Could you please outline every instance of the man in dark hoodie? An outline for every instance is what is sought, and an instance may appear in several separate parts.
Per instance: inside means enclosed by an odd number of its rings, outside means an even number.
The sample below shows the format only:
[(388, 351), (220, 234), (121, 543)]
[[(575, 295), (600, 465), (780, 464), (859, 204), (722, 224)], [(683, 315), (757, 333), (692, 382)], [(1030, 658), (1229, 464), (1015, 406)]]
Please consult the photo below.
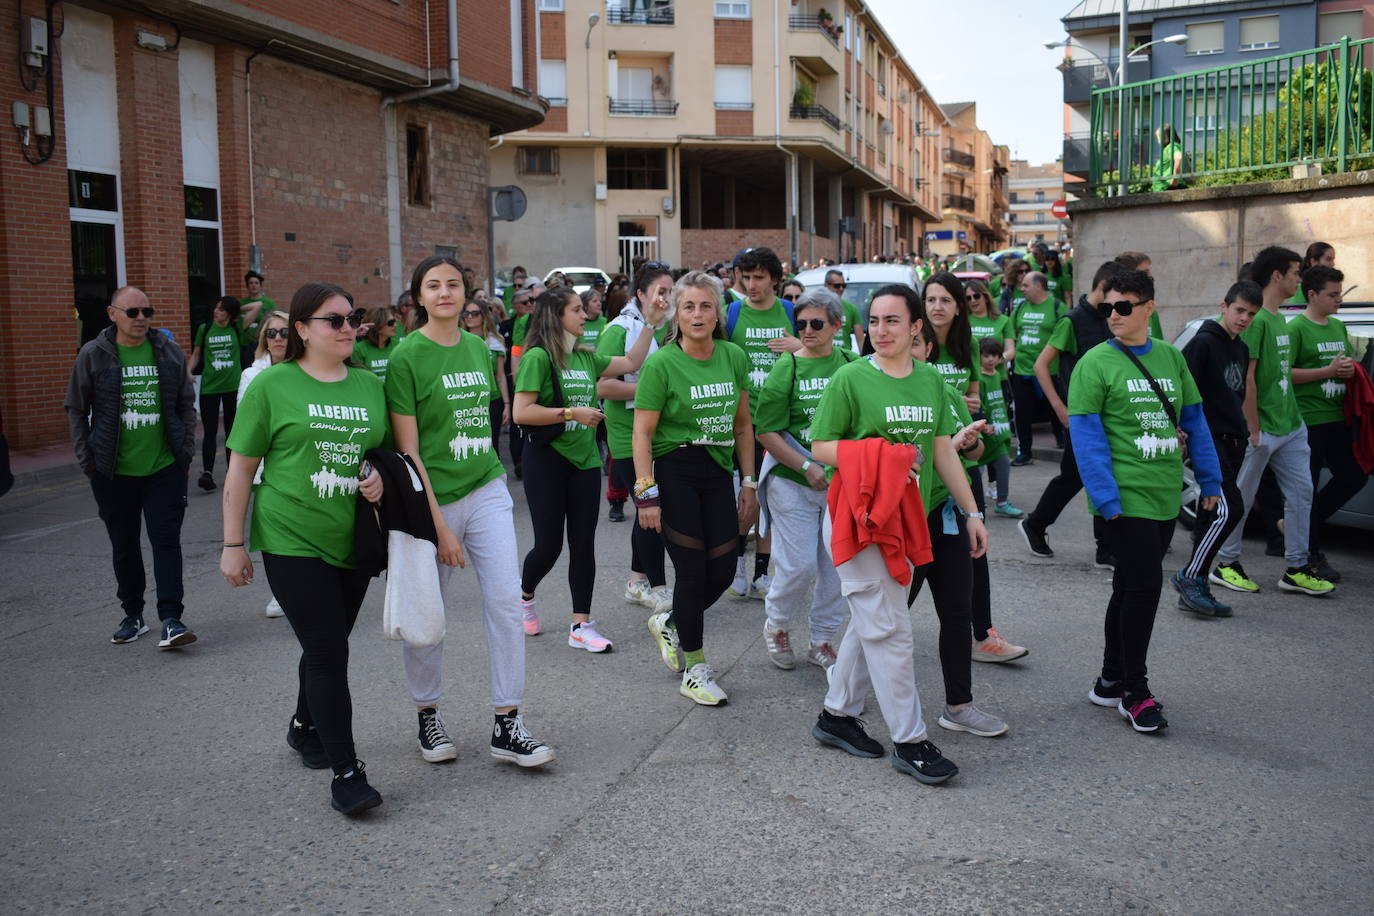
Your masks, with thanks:
[(180, 535), (187, 502), (188, 470), (193, 456), (196, 421), (193, 390), (184, 353), (168, 336), (151, 327), (154, 312), (146, 295), (135, 287), (124, 287), (115, 292), (106, 312), (114, 323), (81, 348), (74, 366), (64, 403), (76, 456), (91, 485), (99, 513), (111, 540), (118, 597), (125, 615), (111, 642), (118, 644), (133, 642), (149, 630), (142, 619), (146, 581), (141, 549), (141, 524), (146, 521), (152, 552), (161, 630), (158, 646), (165, 649), (181, 648), (197, 638), (182, 622), (184, 589)]
[(1189, 562), (1170, 577), (1170, 582), (1179, 593), (1178, 608), (1213, 617), (1230, 617), (1233, 609), (1212, 596), (1207, 577), (1218, 550), (1244, 516), (1242, 498), (1236, 478), (1245, 456), (1249, 435), (1243, 407), (1250, 350), (1240, 337), (1263, 305), (1263, 293), (1256, 283), (1244, 280), (1232, 284), (1226, 295), (1218, 318), (1205, 320), (1182, 351), (1194, 380), (1202, 396), (1204, 410), (1222, 472), (1221, 499), (1213, 510), (1199, 508), (1193, 534), (1193, 547)]
[[(1060, 472), (1047, 486), (1036, 506), (1018, 525), (1029, 551), (1037, 557), (1054, 557), (1046, 538), (1047, 530), (1083, 487), (1073, 449), (1067, 440), (1069, 421), (1065, 401), (1072, 371), (1081, 356), (1093, 347), (1110, 338), (1104, 302), (1106, 283), (1126, 269), (1114, 261), (1107, 261), (1094, 274), (1092, 290), (1081, 297), (1076, 307), (1058, 320), (1045, 347), (1037, 358), (1034, 370), (1049, 403), (1066, 431), (1066, 442), (1061, 459)], [(1099, 517), (1094, 515), (1095, 566), (1110, 569), (1115, 565), (1106, 543), (1106, 523)], [(1059, 377), (1052, 378), (1049, 367), (1059, 358)]]

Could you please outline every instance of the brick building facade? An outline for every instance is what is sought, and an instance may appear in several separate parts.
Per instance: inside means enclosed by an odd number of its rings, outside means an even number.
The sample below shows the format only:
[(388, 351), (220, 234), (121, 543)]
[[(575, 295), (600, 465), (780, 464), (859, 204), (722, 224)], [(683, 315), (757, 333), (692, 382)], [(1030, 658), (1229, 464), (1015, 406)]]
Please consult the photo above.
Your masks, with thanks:
[(23, 450), (62, 442), (67, 434), (61, 403), (75, 350), (101, 324), (110, 293), (121, 284), (141, 287), (158, 313), (154, 323), (169, 330), (188, 351), (192, 328), (222, 294), (243, 295), (243, 272), (254, 266), (268, 278), (267, 292), (284, 307), (296, 287), (309, 280), (337, 281), (366, 306), (395, 300), (416, 261), (439, 250), (451, 251), (484, 275), (490, 137), (539, 124), (546, 108), (537, 95), (535, 0), (512, 0), (494, 17), (489, 4), (461, 0), (452, 25), (443, 0), (174, 0), (153, 19), (136, 3), (55, 4), (31, 0), (0, 1), (0, 42), (11, 48), (47, 31), (47, 53), (0, 66), (0, 85), (8, 104), (23, 102), (33, 117), (32, 129), (0, 132), (0, 411), (12, 447)]

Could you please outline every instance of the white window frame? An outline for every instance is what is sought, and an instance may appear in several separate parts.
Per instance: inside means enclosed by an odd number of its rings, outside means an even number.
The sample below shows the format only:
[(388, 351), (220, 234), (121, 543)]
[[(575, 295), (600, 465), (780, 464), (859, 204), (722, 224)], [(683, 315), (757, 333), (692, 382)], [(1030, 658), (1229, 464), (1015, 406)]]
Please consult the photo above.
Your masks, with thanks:
[[(539, 94), (549, 100), (551, 107), (567, 107), (567, 97), (566, 60), (558, 60), (540, 59), (538, 63), (538, 88)], [(546, 79), (546, 68), (555, 68), (562, 71), (557, 82), (561, 83), (559, 94), (551, 94), (550, 90), (554, 81)]]
[(122, 202), (123, 184), (120, 172), (103, 169), (75, 168), (71, 170), (91, 172), (113, 176), (116, 180), (116, 210), (112, 211), (74, 207), (68, 207), (69, 222), (77, 222), (114, 225), (115, 233), (116, 279), (118, 288), (127, 285), (127, 279), (125, 265), (125, 246)]
[(523, 42), (523, 6), (521, 0), (510, 0), (511, 72), (511, 83), (514, 88), (528, 89), (524, 69)]
[[(1186, 23), (1184, 29), (1189, 36), (1190, 40), (1185, 46), (1185, 56), (1207, 56), (1225, 53), (1225, 20), (1207, 20), (1196, 22)], [(1221, 47), (1198, 49), (1193, 48), (1191, 29), (1196, 26), (1215, 25), (1222, 29)]]
[(1279, 35), (1280, 16), (1274, 14), (1272, 15), (1240, 17), (1239, 26), (1241, 39), (1237, 49), (1242, 52), (1248, 52), (1262, 50), (1276, 49), (1280, 47), (1279, 39), (1264, 42), (1244, 43), (1243, 38), (1245, 22), (1259, 20), (1273, 20), (1275, 24), (1275, 34)]
[[(714, 101), (717, 108), (724, 104), (727, 110), (752, 110), (753, 105), (752, 86), (752, 65), (716, 65), (714, 69)], [(744, 80), (743, 89), (744, 98), (723, 98), (721, 78), (724, 70), (726, 77), (733, 77), (737, 79), (742, 76)], [(740, 93), (727, 93), (725, 95), (735, 95)]]
[(565, 4), (564, 0), (538, 0), (537, 7), (537, 11), (542, 12), (565, 12)]
[(713, 6), (714, 18), (719, 19), (751, 19), (751, 0), (714, 0)]

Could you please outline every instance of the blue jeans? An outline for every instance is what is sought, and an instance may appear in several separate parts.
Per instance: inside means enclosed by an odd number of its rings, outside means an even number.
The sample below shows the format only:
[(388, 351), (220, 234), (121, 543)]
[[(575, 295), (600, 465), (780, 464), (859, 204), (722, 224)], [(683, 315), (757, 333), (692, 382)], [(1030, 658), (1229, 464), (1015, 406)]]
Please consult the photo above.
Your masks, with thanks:
[(174, 462), (147, 477), (115, 476), (112, 480), (95, 473), (90, 479), (100, 518), (105, 524), (113, 550), (113, 565), (117, 586), (117, 595), (127, 616), (139, 617), (143, 615), (146, 578), (141, 549), (141, 526), (145, 520), (152, 552), (159, 620), (179, 619), (183, 612), (184, 585), (180, 534), (187, 503), (187, 471)]

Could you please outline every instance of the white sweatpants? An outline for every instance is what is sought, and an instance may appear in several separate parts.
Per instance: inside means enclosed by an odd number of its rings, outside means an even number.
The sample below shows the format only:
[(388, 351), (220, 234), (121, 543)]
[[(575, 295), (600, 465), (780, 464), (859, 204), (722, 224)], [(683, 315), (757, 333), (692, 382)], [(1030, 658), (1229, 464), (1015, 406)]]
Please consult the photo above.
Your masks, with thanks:
[[(823, 706), (833, 714), (858, 717), (862, 712), (867, 694), (872, 688), (894, 743), (914, 743), (925, 739), (926, 733), (913, 667), (913, 636), (906, 589), (891, 576), (879, 547), (871, 546), (837, 568), (842, 592), (850, 608), (851, 618), (829, 675), (830, 683)], [(822, 534), (828, 552), (831, 538), (831, 523), (827, 513)]]
[[(513, 505), (504, 476), (487, 483), (456, 502), (439, 507), (443, 518), (463, 546), (468, 569), (475, 570), (482, 603), (490, 667), (491, 704), (495, 708), (521, 705), (525, 682), (525, 648), (520, 605), (518, 555), (513, 518)], [(438, 705), (442, 691), (443, 641), (432, 647), (413, 647), (405, 643), (402, 650), (407, 687), (417, 707)], [(438, 564), (440, 587), (447, 606), (448, 583), (456, 567)]]
[(773, 573), (765, 603), (766, 618), (774, 628), (786, 629), (794, 612), (800, 608), (814, 585), (809, 617), (811, 644), (832, 641), (843, 620), (845, 605), (839, 579), (821, 535), (827, 512), (826, 493), (775, 475), (768, 483), (768, 497), (773, 537), (772, 548)]

